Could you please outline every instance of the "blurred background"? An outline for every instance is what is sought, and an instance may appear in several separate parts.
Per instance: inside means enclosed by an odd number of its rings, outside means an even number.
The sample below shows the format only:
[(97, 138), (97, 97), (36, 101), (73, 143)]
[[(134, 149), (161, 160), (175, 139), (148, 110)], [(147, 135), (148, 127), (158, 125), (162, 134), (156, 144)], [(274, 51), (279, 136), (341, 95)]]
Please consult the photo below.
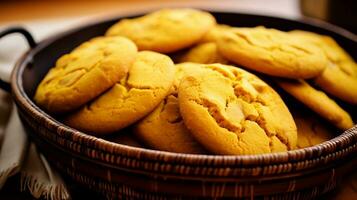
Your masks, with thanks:
[(162, 7), (198, 7), (206, 9), (235, 10), (263, 13), (267, 13), (288, 16), (293, 16), (298, 14), (298, 0), (270, 0), (268, 4), (261, 0), (115, 0), (86, 0), (52, 0), (48, 1), (44, 0), (0, 0), (0, 12), (1, 10), (0, 22), (21, 22), (27, 20), (35, 20), (59, 18), (64, 18), (84, 16), (103, 16), (123, 14)]
[[(115, 16), (134, 14), (165, 7), (188, 7), (199, 8), (209, 10), (239, 12), (251, 13), (296, 19), (300, 19), (306, 17), (314, 18), (319, 22), (323, 20), (343, 27), (357, 34), (357, 0), (249, 0), (0, 0), (0, 30), (10, 26), (18, 25), (24, 27), (29, 30), (38, 42), (48, 36), (82, 24)], [(8, 39), (0, 41), (0, 46), (6, 46), (6, 48), (0, 48), (0, 78), (6, 81), (10, 74), (11, 68), (5, 66), (12, 66), (17, 58), (26, 50), (27, 46), (20, 35), (11, 35)]]
[[(66, 0), (0, 0), (0, 30), (10, 26), (21, 26), (26, 28), (34, 37), (36, 41), (42, 40), (50, 35), (87, 23), (115, 16), (121, 16), (149, 11), (155, 9), (170, 7), (187, 7), (204, 9), (209, 10), (238, 12), (253, 13), (264, 15), (269, 15), (292, 18), (301, 18), (300, 0), (202, 0), (115, 0)], [(17, 58), (28, 48), (27, 45), (21, 36), (17, 34), (13, 34), (0, 41), (0, 72), (0, 78), (7, 81), (10, 76), (11, 70), (9, 66), (13, 66)]]
[(43, 21), (63, 19), (90, 17), (96, 18), (117, 15), (122, 15), (134, 12), (138, 12), (163, 7), (197, 7), (205, 9), (226, 10), (233, 11), (250, 12), (269, 15), (283, 16), (293, 18), (298, 18), (305, 16), (318, 18), (338, 25), (357, 33), (357, 2), (353, 0), (267, 0), (176, 0), (97, 0), (10, 0), (0, 0), (0, 25), (18, 23), (23, 23), (37, 21)]
[(292, 7), (287, 5), (297, 4), (298, 0), (269, 0), (269, 4), (265, 3), (261, 0), (115, 0), (65, 0), (0, 0), (0, 7), (1, 13), (0, 20), (3, 21), (14, 20), (35, 19), (61, 17), (66, 17), (90, 15), (101, 15), (116, 14), (119, 12), (128, 12), (135, 10), (151, 9), (156, 7), (179, 6), (197, 6), (205, 8), (224, 8), (232, 10), (237, 9), (242, 9), (250, 11), (274, 12), (274, 11), (278, 10), (289, 15), (291, 10), (285, 8)]

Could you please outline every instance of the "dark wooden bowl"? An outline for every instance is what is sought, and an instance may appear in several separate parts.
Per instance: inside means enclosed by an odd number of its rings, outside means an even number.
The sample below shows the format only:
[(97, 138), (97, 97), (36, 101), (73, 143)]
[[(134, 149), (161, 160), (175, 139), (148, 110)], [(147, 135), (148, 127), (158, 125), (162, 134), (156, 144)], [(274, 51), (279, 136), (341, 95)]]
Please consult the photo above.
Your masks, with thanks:
[[(111, 198), (153, 199), (180, 198), (207, 198), (230, 197), (279, 199), (284, 198), (308, 199), (313, 198), (332, 190), (344, 175), (353, 169), (357, 162), (357, 130), (356, 126), (333, 139), (316, 146), (282, 153), (242, 156), (194, 155), (165, 152), (133, 147), (114, 143), (83, 133), (65, 125), (52, 116), (41, 110), (32, 100), (37, 85), (59, 57), (81, 43), (93, 37), (103, 34), (107, 28), (121, 18), (115, 18), (74, 29), (54, 36), (42, 41), (19, 59), (12, 73), (11, 84), (13, 97), (18, 107), (20, 116), (27, 128), (28, 133), (48, 159), (53, 164), (76, 181)], [(356, 36), (344, 30), (329, 24), (303, 20), (297, 21), (272, 17), (235, 13), (212, 12), (220, 23), (236, 26), (253, 26), (262, 25), (283, 30), (302, 29), (332, 36), (356, 59), (357, 40)]]

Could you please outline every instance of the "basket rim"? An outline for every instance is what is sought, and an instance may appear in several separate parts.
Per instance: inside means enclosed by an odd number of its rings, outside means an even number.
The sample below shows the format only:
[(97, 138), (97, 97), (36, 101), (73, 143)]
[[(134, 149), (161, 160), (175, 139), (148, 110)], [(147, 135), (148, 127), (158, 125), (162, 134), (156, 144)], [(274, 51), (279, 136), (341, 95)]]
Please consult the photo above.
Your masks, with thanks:
[[(302, 160), (313, 159), (349, 147), (357, 142), (357, 125), (345, 131), (340, 135), (330, 140), (315, 146), (283, 152), (275, 153), (270, 153), (254, 155), (209, 155), (176, 153), (129, 146), (112, 142), (93, 136), (84, 133), (74, 129), (66, 125), (52, 117), (37, 106), (25, 92), (23, 86), (22, 76), (25, 68), (31, 63), (34, 56), (42, 49), (56, 40), (66, 35), (87, 27), (96, 25), (110, 20), (119, 19), (118, 15), (117, 17), (99, 21), (75, 28), (52, 36), (38, 43), (38, 46), (24, 53), (15, 65), (11, 78), (11, 86), (14, 99), (21, 108), (24, 111), (30, 115), (43, 126), (51, 130), (62, 137), (69, 138), (78, 142), (83, 145), (112, 154), (123, 155), (130, 157), (137, 158), (138, 156), (142, 159), (155, 161), (162, 160), (166, 163), (185, 164), (191, 163), (197, 161), (200, 163), (210, 163), (212, 167), (217, 166), (228, 165), (240, 163), (244, 165), (252, 165), (273, 164), (293, 162), (297, 162)], [(275, 18), (304, 23), (331, 31), (357, 43), (357, 36), (343, 29), (325, 22), (321, 23), (307, 19), (299, 20), (251, 14), (247, 14), (240, 12), (217, 12), (211, 11), (211, 13), (226, 13), (246, 15)], [(124, 17), (132, 17), (131, 15)]]

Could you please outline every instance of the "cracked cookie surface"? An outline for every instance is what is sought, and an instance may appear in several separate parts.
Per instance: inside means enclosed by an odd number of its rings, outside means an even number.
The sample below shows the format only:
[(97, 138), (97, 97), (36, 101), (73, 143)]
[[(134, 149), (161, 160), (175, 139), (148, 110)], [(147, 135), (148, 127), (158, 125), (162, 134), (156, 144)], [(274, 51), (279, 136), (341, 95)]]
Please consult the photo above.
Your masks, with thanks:
[(65, 123), (73, 127), (93, 135), (108, 134), (119, 130), (139, 120), (143, 117), (148, 114), (165, 98), (173, 84), (175, 72), (175, 67), (171, 59), (165, 55), (148, 51), (143, 51), (138, 53), (137, 57), (130, 69), (128, 75), (115, 84), (112, 88), (93, 101), (86, 105), (78, 111), (70, 115), (65, 119)]
[(34, 99), (36, 103), (47, 110), (52, 113), (64, 113), (78, 108), (93, 99), (112, 86), (127, 74), (129, 68), (134, 61), (137, 53), (137, 49), (134, 43), (123, 37), (118, 37), (109, 38), (99, 37), (89, 40), (76, 48), (71, 52), (62, 56), (58, 59), (54, 68), (52, 68), (38, 86)]
[(327, 58), (320, 49), (313, 45), (305, 42), (299, 38), (285, 32), (274, 29), (268, 29), (264, 27), (256, 27), (254, 28), (232, 28), (229, 30), (222, 31), (217, 40), (218, 48), (221, 54), (230, 61), (250, 69), (263, 73), (274, 76), (289, 78), (310, 78), (315, 77), (322, 73), (327, 63)]
[(177, 94), (177, 89), (181, 79), (184, 75), (189, 73), (194, 70), (200, 70), (200, 65), (191, 63), (177, 64), (174, 84), (169, 95), (165, 98), (155, 110), (136, 125), (134, 131), (137, 137), (139, 138), (149, 146), (155, 149), (173, 152), (183, 153), (202, 154), (206, 152), (202, 146), (195, 139), (185, 125), (181, 116), (179, 109)]
[(320, 48), (325, 54), (329, 62), (326, 68), (321, 75), (317, 76), (314, 80), (318, 86), (328, 93), (342, 100), (351, 104), (357, 104), (357, 64), (349, 54), (343, 49), (342, 49), (334, 39), (328, 36), (320, 35), (315, 33), (304, 31), (292, 31), (291, 34), (299, 36), (314, 44)]
[(295, 123), (288, 109), (280, 97), (271, 87), (254, 75), (244, 70), (231, 66), (216, 64), (206, 65), (203, 73), (192, 73), (184, 77), (180, 84), (178, 92), (180, 111), (186, 125), (198, 141), (210, 151), (219, 154), (230, 154), (241, 155), (267, 153), (284, 151), (296, 148), (297, 135)]
[(125, 19), (120, 21), (114, 25), (107, 31), (106, 35), (111, 36), (118, 35), (127, 37), (134, 41), (140, 50), (151, 50), (163, 53), (170, 53), (190, 46), (199, 41), (205, 34), (209, 30), (216, 24), (214, 17), (209, 13), (192, 9), (163, 9), (144, 16), (132, 19)]
[(316, 113), (330, 122), (339, 129), (343, 130), (347, 130), (353, 126), (353, 122), (349, 113), (339, 106), (334, 100), (329, 97), (323, 92), (316, 89), (309, 85), (306, 81), (302, 80), (286, 80), (280, 79), (276, 81), (279, 86), (294, 97), (312, 110)]

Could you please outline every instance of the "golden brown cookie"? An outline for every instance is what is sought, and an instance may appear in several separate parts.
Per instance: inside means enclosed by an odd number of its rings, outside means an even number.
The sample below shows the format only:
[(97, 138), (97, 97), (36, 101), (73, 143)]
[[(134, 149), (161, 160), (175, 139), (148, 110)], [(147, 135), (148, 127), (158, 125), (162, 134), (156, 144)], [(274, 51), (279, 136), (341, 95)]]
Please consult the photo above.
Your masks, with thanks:
[(200, 154), (207, 153), (204, 149), (196, 140), (186, 127), (180, 114), (177, 96), (177, 90), (180, 80), (183, 76), (196, 68), (200, 68), (200, 65), (191, 63), (185, 63), (183, 64), (176, 65), (176, 74), (174, 84), (170, 94), (165, 98), (155, 110), (136, 125), (134, 130), (137, 137), (141, 139), (147, 145), (155, 149), (172, 152), (185, 153)]
[(296, 148), (297, 134), (296, 127), (293, 119), (288, 109), (280, 97), (271, 87), (254, 75), (241, 69), (231, 66), (216, 64), (207, 65), (203, 73), (192, 73), (184, 77), (181, 82), (178, 91), (180, 112), (184, 120), (185, 124), (199, 142), (209, 150), (218, 154), (234, 154), (238, 155), (255, 154), (285, 151)]
[(328, 66), (321, 75), (314, 79), (315, 83), (328, 93), (348, 103), (356, 105), (357, 103), (357, 77), (352, 77), (348, 75), (347, 75), (339, 68), (335, 66)]
[(56, 63), (55, 67), (51, 69), (38, 86), (34, 99), (38, 105), (53, 113), (64, 113), (76, 109), (88, 102), (112, 86), (127, 74), (129, 68), (135, 59), (137, 53), (137, 49), (134, 43), (123, 37), (99, 37), (89, 40), (78, 47), (68, 54), (63, 55)]
[(329, 127), (323, 122), (319, 116), (313, 115), (315, 114), (310, 112), (304, 111), (292, 110), (292, 114), (294, 118), (297, 128), (298, 135), (297, 146), (299, 148), (303, 148), (313, 146), (322, 143), (331, 139), (334, 137), (334, 134), (330, 127)]
[(327, 57), (329, 61), (329, 63), (323, 73), (317, 77), (315, 79), (316, 84), (320, 86), (323, 90), (332, 95), (342, 100), (351, 104), (357, 104), (357, 65), (353, 59), (349, 56), (347, 52), (343, 50), (333, 38), (306, 31), (296, 31), (298, 30), (290, 32), (290, 33), (301, 37), (321, 48)]
[(228, 60), (226, 59), (218, 52), (216, 43), (212, 42), (208, 42), (210, 43), (202, 43), (195, 46), (190, 49), (185, 53), (183, 54), (179, 60), (179, 62), (190, 62), (206, 64), (216, 63), (227, 64)]
[(276, 81), (280, 87), (284, 89), (288, 93), (290, 94), (305, 105), (318, 114), (329, 121), (335, 126), (340, 129), (345, 130), (349, 129), (353, 126), (353, 122), (349, 114), (338, 105), (335, 101), (330, 98), (323, 92), (316, 89), (312, 87), (306, 82), (302, 80), (286, 80), (280, 79)]
[(170, 53), (190, 46), (199, 41), (206, 33), (209, 30), (216, 24), (214, 17), (209, 13), (192, 9), (163, 9), (146, 15), (142, 17), (131, 19), (125, 19), (118, 22), (109, 29), (106, 34), (108, 36), (118, 35), (127, 37), (134, 41), (140, 50), (151, 50), (163, 53)]
[(93, 101), (78, 111), (68, 116), (65, 121), (67, 125), (94, 135), (101, 135), (111, 133), (119, 130), (137, 121), (152, 111), (167, 95), (174, 81), (175, 67), (173, 63), (169, 57), (165, 55), (148, 51), (143, 51), (138, 53), (137, 58), (129, 70), (128, 76), (122, 79), (109, 90)]
[(256, 71), (274, 76), (289, 78), (310, 78), (315, 77), (322, 73), (327, 64), (327, 59), (323, 52), (318, 48), (316, 46), (306, 42), (299, 37), (274, 29), (270, 29), (263, 27), (257, 27), (255, 28), (233, 28), (223, 31), (218, 37), (217, 42), (220, 53), (230, 61)]

